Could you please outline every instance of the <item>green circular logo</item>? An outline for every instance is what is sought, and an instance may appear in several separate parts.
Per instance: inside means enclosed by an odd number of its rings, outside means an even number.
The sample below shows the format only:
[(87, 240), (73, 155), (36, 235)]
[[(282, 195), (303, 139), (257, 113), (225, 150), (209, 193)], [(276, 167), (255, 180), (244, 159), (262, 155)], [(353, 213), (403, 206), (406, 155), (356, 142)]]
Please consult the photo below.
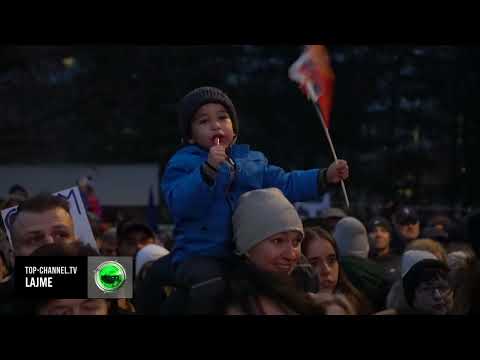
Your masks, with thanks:
[(95, 282), (98, 288), (104, 292), (113, 292), (118, 290), (122, 287), (126, 280), (126, 272), (122, 265), (116, 261), (107, 261), (102, 263), (96, 268), (95, 273)]

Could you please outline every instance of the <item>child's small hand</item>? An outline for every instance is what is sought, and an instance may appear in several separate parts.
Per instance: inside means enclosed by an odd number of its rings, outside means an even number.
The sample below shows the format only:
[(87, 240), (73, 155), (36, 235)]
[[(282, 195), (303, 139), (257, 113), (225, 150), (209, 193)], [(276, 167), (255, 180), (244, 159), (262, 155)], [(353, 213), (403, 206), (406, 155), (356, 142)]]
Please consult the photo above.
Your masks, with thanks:
[(225, 149), (222, 145), (215, 145), (210, 148), (207, 162), (216, 169), (218, 169), (221, 164), (225, 161), (227, 160), (227, 155)]
[(338, 160), (338, 161), (331, 164), (328, 168), (326, 178), (327, 176), (327, 182), (330, 183), (334, 184), (338, 183), (342, 180), (348, 179), (349, 175), (349, 168), (347, 162), (344, 160)]

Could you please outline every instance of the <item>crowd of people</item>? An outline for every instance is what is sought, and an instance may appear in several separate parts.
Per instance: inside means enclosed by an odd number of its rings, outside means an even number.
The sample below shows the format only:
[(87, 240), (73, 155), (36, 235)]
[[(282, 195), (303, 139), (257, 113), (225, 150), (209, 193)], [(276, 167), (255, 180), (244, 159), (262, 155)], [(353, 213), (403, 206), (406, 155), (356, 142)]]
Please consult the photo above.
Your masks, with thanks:
[[(175, 227), (170, 241), (149, 227), (143, 219), (125, 219), (116, 223), (108, 223), (102, 220), (102, 209), (89, 178), (83, 178), (78, 182), (96, 241), (96, 250), (75, 236), (74, 222), (66, 199), (47, 194), (30, 195), (20, 184), (13, 186), (1, 209), (18, 205), (18, 211), (10, 224), (11, 247), (4, 232), (0, 230), (0, 313), (5, 314), (69, 315), (125, 315), (134, 314), (157, 315), (384, 315), (419, 314), (429, 315), (476, 314), (480, 308), (480, 244), (477, 239), (479, 214), (472, 212), (461, 222), (454, 221), (444, 213), (421, 219), (414, 206), (399, 204), (391, 217), (375, 216), (364, 223), (348, 209), (332, 208), (325, 210), (319, 218), (302, 221), (293, 203), (319, 199), (325, 192), (334, 190), (350, 176), (347, 161), (339, 160), (322, 169), (289, 172), (270, 164), (264, 155), (236, 142), (239, 132), (238, 114), (230, 98), (218, 88), (204, 87), (190, 92), (180, 101), (179, 118), (183, 144), (166, 165), (161, 184), (163, 195)], [(20, 299), (14, 292), (15, 256), (99, 256), (132, 256), (135, 276), (133, 299)]]

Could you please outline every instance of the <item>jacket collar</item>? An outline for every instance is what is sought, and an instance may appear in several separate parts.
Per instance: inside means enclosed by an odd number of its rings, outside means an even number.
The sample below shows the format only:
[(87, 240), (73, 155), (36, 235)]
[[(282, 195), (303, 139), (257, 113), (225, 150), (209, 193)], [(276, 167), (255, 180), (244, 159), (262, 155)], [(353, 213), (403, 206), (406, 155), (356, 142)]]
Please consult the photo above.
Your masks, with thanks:
[[(235, 158), (243, 157), (247, 155), (250, 150), (250, 146), (246, 144), (234, 144), (233, 146), (232, 144), (230, 151), (230, 155)], [(204, 156), (208, 154), (208, 150), (196, 144), (192, 144), (194, 145), (188, 145), (184, 147), (181, 151), (187, 153), (197, 155)]]

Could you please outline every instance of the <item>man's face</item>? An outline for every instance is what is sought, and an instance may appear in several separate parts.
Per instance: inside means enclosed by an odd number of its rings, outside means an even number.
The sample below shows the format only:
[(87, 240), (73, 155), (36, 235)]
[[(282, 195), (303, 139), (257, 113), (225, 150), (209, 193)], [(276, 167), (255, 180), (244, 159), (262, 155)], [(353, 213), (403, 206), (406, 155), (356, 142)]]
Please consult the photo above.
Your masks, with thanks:
[(403, 238), (408, 242), (418, 239), (418, 238), (420, 234), (420, 224), (418, 221), (415, 223), (411, 222), (407, 223), (400, 223), (396, 225), (398, 231)]
[(100, 248), (101, 255), (106, 256), (117, 256), (118, 251), (117, 250), (117, 243), (113, 241), (103, 241)]
[(155, 238), (143, 231), (132, 230), (128, 232), (125, 239), (119, 244), (118, 252), (120, 256), (134, 256), (137, 251), (150, 244), (155, 244)]
[(39, 314), (42, 315), (108, 315), (108, 305), (105, 299), (53, 299), (39, 309)]
[(390, 246), (391, 236), (390, 232), (384, 227), (382, 226), (375, 226), (369, 235), (373, 242), (374, 248), (378, 251), (383, 251), (389, 249)]
[(61, 244), (65, 244), (77, 241), (79, 239), (75, 237), (73, 220), (68, 212), (61, 208), (56, 208), (39, 213), (26, 211), (19, 214), (14, 223), (12, 231), (14, 248), (16, 256), (28, 256), (43, 245), (54, 243)]

